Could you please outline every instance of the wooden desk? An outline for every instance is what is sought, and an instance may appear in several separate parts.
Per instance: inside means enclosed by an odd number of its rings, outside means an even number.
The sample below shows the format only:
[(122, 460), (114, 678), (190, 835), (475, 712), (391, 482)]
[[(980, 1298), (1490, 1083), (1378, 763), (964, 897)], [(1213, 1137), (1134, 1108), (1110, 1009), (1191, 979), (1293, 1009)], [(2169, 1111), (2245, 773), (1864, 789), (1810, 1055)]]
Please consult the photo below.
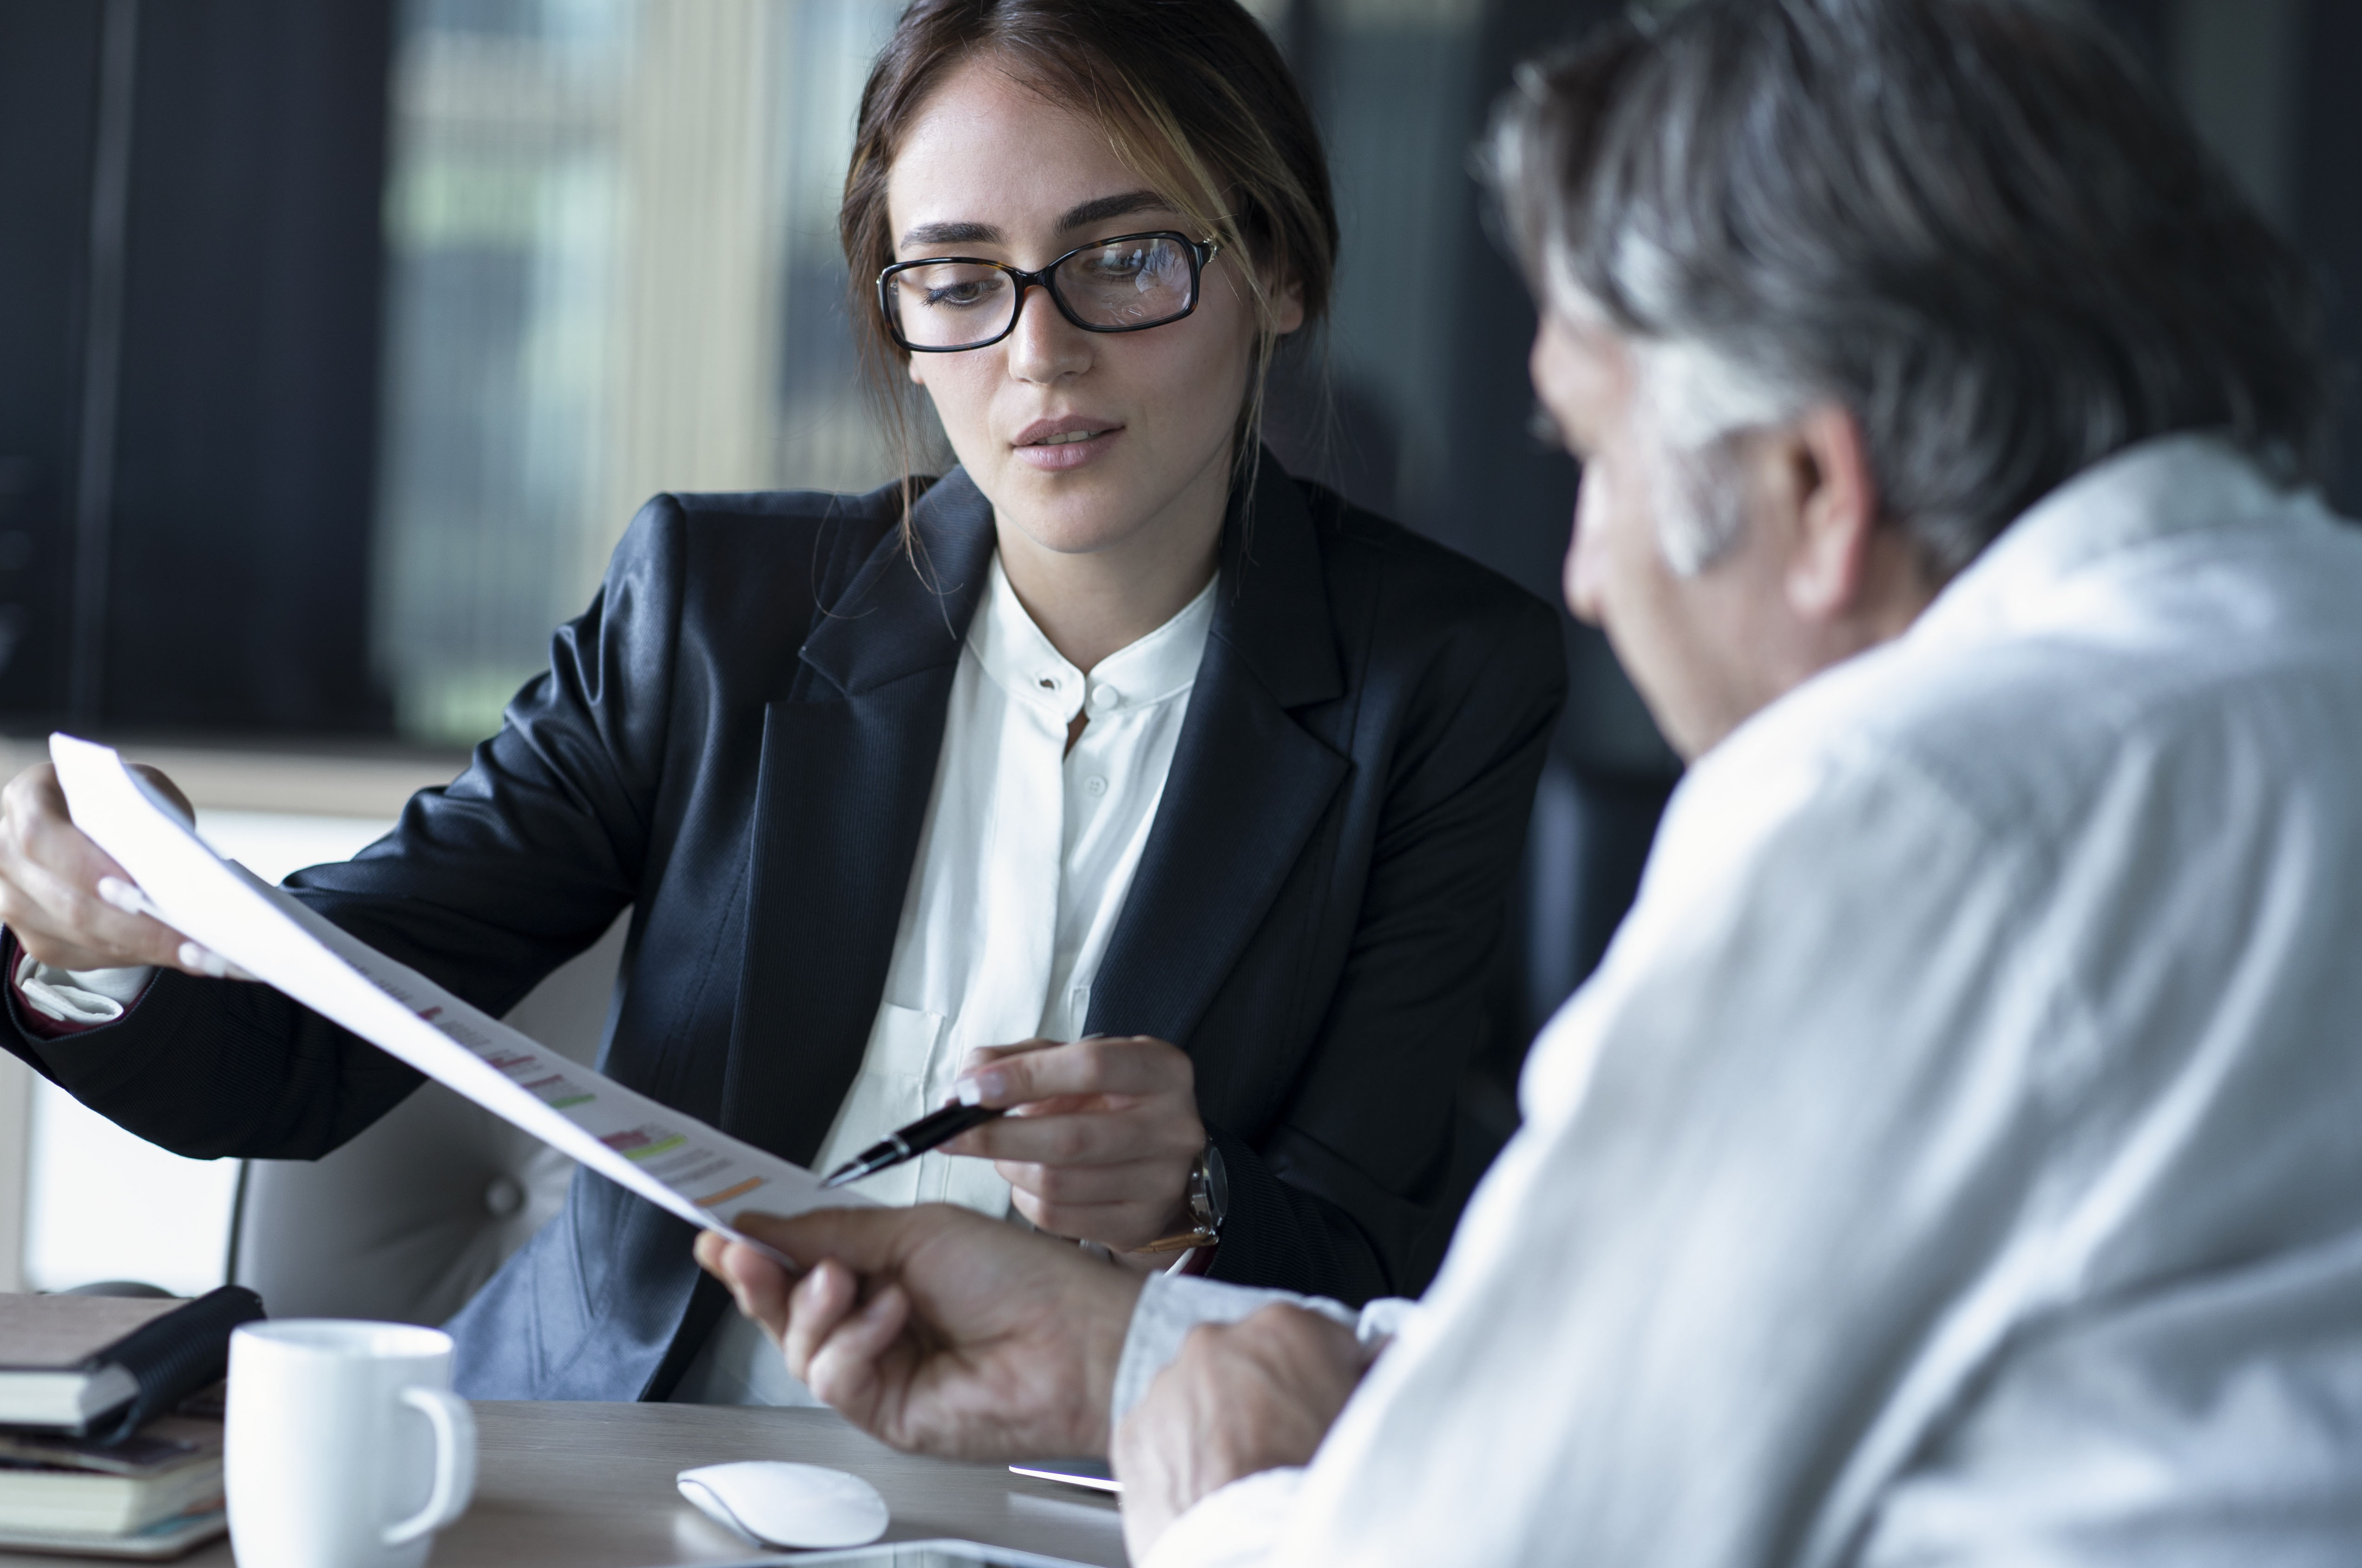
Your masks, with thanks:
[[(1114, 1501), (1078, 1488), (1016, 1477), (999, 1465), (966, 1464), (900, 1454), (861, 1433), (832, 1411), (654, 1404), (479, 1402), (480, 1479), (471, 1509), (438, 1538), (427, 1568), (629, 1568), (739, 1561), (760, 1553), (709, 1520), (680, 1497), (673, 1479), (679, 1470), (699, 1464), (750, 1458), (787, 1459), (830, 1465), (858, 1474), (878, 1487), (892, 1513), (887, 1541), (955, 1536), (1116, 1568), (1126, 1563)], [(179, 1561), (189, 1568), (227, 1568), (234, 1561), (226, 1540)], [(41, 1564), (92, 1568), (95, 1560), (0, 1554), (0, 1565)]]

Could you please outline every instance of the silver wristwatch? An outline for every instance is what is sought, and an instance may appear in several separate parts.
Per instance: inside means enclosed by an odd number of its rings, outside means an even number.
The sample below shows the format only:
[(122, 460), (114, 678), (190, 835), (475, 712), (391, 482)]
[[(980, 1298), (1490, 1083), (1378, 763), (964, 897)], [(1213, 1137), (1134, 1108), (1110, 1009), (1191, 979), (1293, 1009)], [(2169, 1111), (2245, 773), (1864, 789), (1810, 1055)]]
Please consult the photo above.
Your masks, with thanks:
[(1209, 1138), (1191, 1171), (1185, 1198), (1192, 1228), (1151, 1242), (1139, 1250), (1149, 1253), (1176, 1252), (1218, 1244), (1229, 1202), (1227, 1177), (1220, 1150)]

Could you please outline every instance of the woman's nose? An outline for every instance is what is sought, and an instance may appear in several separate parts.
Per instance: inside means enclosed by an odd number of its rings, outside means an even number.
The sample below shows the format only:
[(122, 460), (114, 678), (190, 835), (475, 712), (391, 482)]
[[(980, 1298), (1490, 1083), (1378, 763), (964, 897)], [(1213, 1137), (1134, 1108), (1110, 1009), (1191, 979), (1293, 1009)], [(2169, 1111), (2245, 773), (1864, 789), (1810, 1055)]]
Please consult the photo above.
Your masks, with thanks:
[(1089, 367), (1092, 348), (1091, 336), (1067, 322), (1043, 287), (1028, 287), (1020, 302), (1016, 323), (1008, 341), (1008, 362), (1010, 373), (1019, 379), (1032, 382), (1047, 382), (1081, 372)]

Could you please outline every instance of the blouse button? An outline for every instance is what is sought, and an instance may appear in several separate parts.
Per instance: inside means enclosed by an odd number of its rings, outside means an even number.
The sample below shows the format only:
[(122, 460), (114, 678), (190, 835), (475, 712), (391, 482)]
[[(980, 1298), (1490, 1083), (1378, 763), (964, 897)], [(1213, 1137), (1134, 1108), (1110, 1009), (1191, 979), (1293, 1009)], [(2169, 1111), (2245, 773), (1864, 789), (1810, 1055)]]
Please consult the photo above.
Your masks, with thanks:
[(1089, 797), (1096, 798), (1105, 795), (1108, 788), (1108, 782), (1105, 777), (1098, 775), (1088, 775), (1082, 782), (1083, 792)]
[(1122, 699), (1120, 691), (1111, 685), (1100, 685), (1094, 686), (1089, 693), (1087, 706), (1090, 712), (1095, 715), (1109, 712), (1120, 707)]

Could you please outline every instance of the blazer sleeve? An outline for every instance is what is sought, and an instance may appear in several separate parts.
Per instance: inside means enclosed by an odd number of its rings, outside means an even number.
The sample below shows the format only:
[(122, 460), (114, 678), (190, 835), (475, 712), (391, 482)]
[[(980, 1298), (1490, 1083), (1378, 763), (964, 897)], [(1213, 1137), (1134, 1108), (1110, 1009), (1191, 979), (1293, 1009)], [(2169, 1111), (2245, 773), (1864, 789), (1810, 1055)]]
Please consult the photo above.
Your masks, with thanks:
[(1518, 593), (1491, 638), (1438, 659), (1429, 670), (1396, 754), (1350, 948), (1308, 1058), (1275, 1124), (1253, 1141), (1214, 1128), (1229, 1178), (1231, 1208), (1211, 1277), (1359, 1301), (1415, 1291), (1428, 1237), (1457, 1217), (1452, 1159), (1462, 1080), (1485, 1028), (1490, 982), (1550, 737), (1564, 697), (1563, 653), (1557, 618), (1538, 600)]
[[(414, 795), (393, 831), (348, 862), (301, 872), (285, 884), (335, 923), (497, 1016), (551, 970), (594, 941), (634, 898), (649, 839), (665, 747), (683, 574), (684, 527), (677, 502), (659, 497), (629, 529), (589, 610), (555, 634), (550, 666), (518, 693), (499, 730), (452, 784)], [(28, 1031), (12, 986), (0, 1042), (93, 1109), (144, 1138), (190, 1157), (318, 1157), (361, 1131), (423, 1081), (414, 1070), (268, 987), (164, 971), (122, 1020), (64, 1038), (42, 1039)]]

